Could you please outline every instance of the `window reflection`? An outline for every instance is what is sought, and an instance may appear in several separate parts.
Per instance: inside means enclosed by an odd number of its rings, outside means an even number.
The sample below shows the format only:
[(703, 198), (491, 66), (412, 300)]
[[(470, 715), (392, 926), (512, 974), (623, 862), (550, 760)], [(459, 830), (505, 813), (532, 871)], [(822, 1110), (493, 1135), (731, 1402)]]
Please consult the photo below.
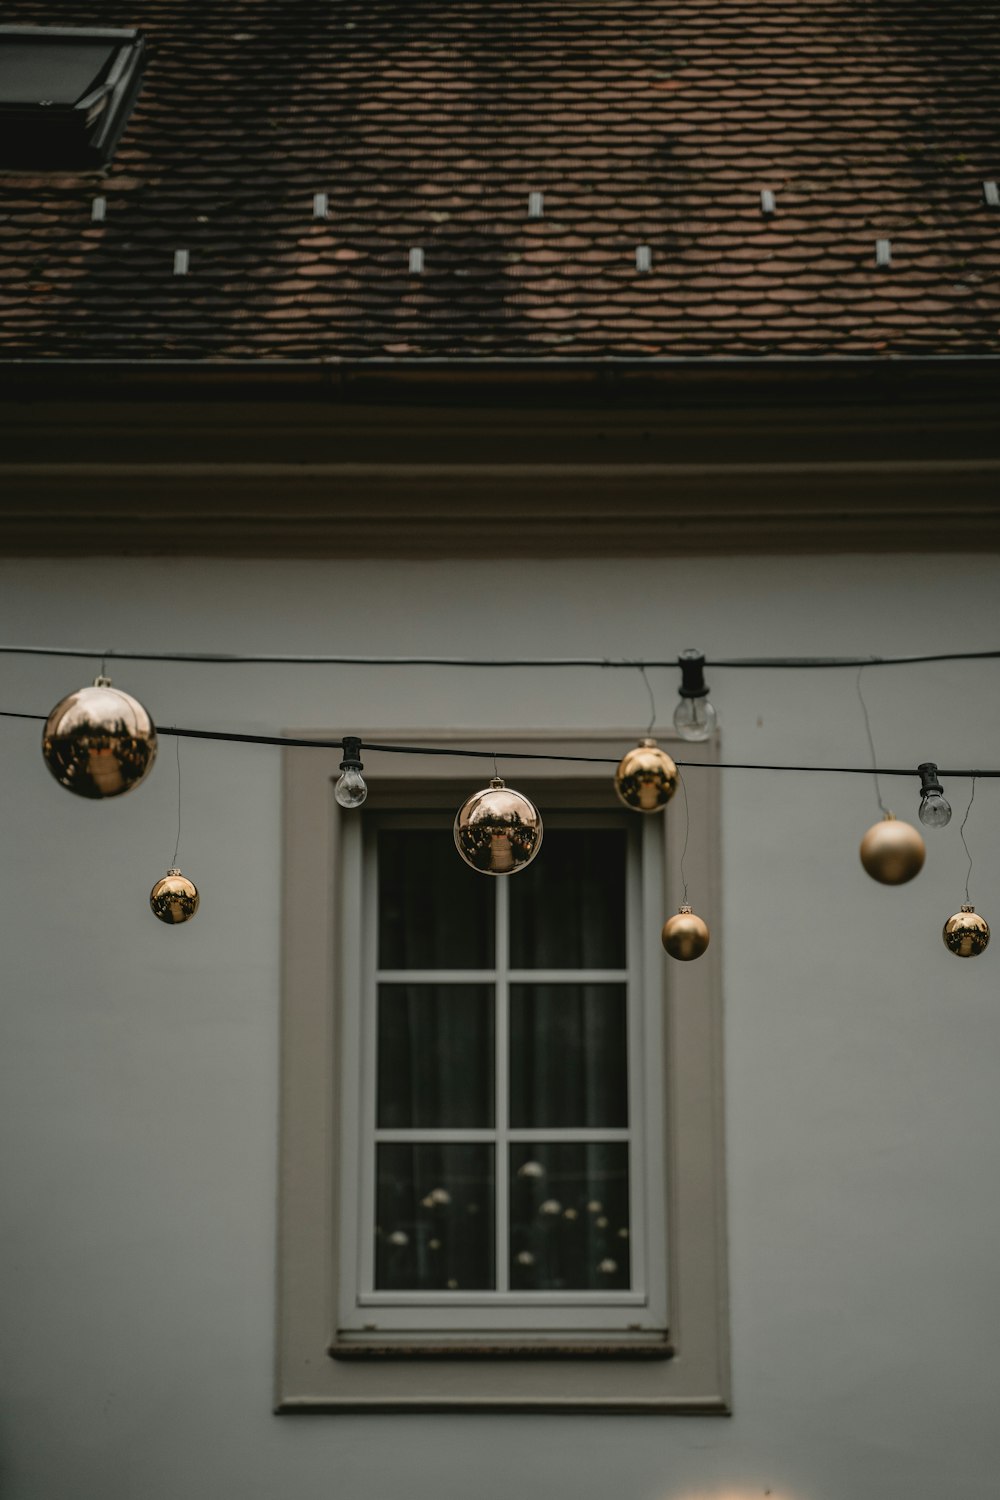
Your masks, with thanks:
[(376, 1288), (382, 1290), (481, 1290), (494, 1288), (494, 1178), (492, 1145), (451, 1143), (381, 1143), (377, 1148), (376, 1245)]
[(626, 1290), (630, 1284), (628, 1149), (627, 1143), (518, 1143), (511, 1147), (510, 1243), (511, 1287), (516, 1290)]

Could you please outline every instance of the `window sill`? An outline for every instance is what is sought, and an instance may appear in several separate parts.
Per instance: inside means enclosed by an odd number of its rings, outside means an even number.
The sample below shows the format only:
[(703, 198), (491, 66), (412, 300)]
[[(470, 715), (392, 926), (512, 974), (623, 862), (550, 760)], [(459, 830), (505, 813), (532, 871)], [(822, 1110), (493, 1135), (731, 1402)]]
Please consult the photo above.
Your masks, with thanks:
[(382, 1343), (342, 1340), (335, 1341), (326, 1352), (334, 1360), (493, 1360), (498, 1359), (543, 1360), (668, 1360), (674, 1356), (673, 1346), (665, 1339), (654, 1342), (605, 1341), (595, 1342), (524, 1342)]

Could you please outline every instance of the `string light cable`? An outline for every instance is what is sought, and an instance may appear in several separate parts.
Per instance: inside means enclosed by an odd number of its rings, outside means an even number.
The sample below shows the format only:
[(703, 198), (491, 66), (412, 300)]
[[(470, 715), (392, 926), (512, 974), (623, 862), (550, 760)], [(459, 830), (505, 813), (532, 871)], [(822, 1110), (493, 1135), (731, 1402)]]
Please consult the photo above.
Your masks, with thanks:
[[(103, 665), (117, 661), (155, 662), (214, 665), (421, 666), (468, 668), (528, 668), (677, 669), (683, 656), (659, 659), (595, 657), (559, 657), (547, 658), (366, 655), (266, 653), (174, 652), (99, 650), (71, 647), (0, 645), (0, 655), (47, 656), (101, 661)], [(780, 669), (802, 670), (914, 665), (945, 662), (1000, 660), (1000, 649), (971, 652), (963, 651), (900, 656), (703, 658), (701, 667), (757, 670)]]
[[(353, 738), (300, 737), (157, 725), (158, 736), (287, 748), (302, 748), (345, 751), (347, 740)], [(773, 763), (675, 760), (678, 766), (687, 769), (759, 771), (872, 776), (874, 769), (880, 776), (911, 777), (919, 775), (915, 767), (815, 765), (794, 765)], [(394, 744), (354, 739), (359, 751), (381, 754), (417, 755), (493, 760), (497, 752), (458, 746), (425, 746), (413, 744)], [(505, 749), (502, 753), (506, 760), (587, 764), (614, 766), (619, 763), (612, 757), (558, 754), (542, 752), (512, 752)], [(946, 778), (1000, 779), (1000, 769), (943, 768), (937, 774)], [(0, 709), (0, 718), (45, 723), (47, 715)]]

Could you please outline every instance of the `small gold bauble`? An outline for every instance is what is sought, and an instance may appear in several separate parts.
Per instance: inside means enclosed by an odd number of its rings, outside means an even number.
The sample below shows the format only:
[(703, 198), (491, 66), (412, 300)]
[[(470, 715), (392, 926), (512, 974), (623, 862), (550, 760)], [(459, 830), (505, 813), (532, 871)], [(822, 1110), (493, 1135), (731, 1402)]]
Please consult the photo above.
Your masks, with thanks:
[(678, 913), (667, 920), (663, 927), (661, 938), (663, 946), (670, 957), (681, 961), (691, 961), (703, 955), (710, 942), (709, 928), (703, 919), (694, 913), (690, 905), (685, 904), (680, 907)]
[(156, 730), (146, 708), (128, 694), (114, 687), (108, 678), (98, 676), (92, 686), (85, 687), (63, 698), (51, 712), (43, 730), (42, 754), (51, 773), (67, 790), (95, 800), (120, 795), (137, 786), (147, 775), (155, 759), (157, 747)]
[(913, 826), (898, 819), (890, 812), (867, 831), (860, 845), (860, 856), (864, 869), (875, 880), (886, 885), (898, 885), (908, 882), (920, 872), (925, 860), (926, 848), (922, 837)]
[(990, 941), (990, 928), (984, 918), (976, 913), (972, 904), (962, 904), (961, 910), (949, 918), (944, 925), (942, 934), (944, 943), (952, 954), (962, 957), (977, 956), (984, 951)]
[(678, 786), (678, 771), (675, 762), (652, 738), (645, 738), (622, 758), (615, 774), (615, 789), (621, 801), (628, 807), (641, 812), (652, 813), (662, 810), (673, 796)]
[(489, 786), (472, 794), (457, 812), (454, 827), (455, 844), (465, 862), (479, 872), (497, 876), (514, 873), (526, 867), (537, 854), (542, 842), (543, 826), (539, 812), (532, 802), (521, 793), (507, 787), (501, 778), (495, 777)]
[(196, 886), (176, 868), (171, 868), (165, 877), (156, 882), (150, 894), (150, 907), (156, 917), (166, 924), (178, 924), (190, 920), (198, 910), (200, 899)]

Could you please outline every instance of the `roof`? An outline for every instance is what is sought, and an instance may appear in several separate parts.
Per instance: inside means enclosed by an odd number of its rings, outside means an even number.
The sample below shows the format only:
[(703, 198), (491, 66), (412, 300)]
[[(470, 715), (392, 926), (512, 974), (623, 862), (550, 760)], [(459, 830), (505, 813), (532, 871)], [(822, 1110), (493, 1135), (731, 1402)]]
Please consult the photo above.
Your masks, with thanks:
[[(1000, 348), (1000, 210), (983, 184), (1000, 180), (1000, 5), (994, 0), (882, 0), (520, 0), (232, 0), (222, 7), (191, 0), (106, 0), (98, 7), (61, 0), (60, 25), (140, 26), (150, 46), (144, 83), (112, 164), (103, 174), (0, 174), (0, 349), (6, 359), (182, 361), (788, 358), (996, 354)], [(49, 23), (50, 3), (7, 0), (5, 22)], [(316, 194), (326, 194), (327, 216), (314, 218)], [(529, 213), (529, 194), (542, 194), (541, 217)], [(774, 194), (774, 214), (762, 211), (762, 193)]]

